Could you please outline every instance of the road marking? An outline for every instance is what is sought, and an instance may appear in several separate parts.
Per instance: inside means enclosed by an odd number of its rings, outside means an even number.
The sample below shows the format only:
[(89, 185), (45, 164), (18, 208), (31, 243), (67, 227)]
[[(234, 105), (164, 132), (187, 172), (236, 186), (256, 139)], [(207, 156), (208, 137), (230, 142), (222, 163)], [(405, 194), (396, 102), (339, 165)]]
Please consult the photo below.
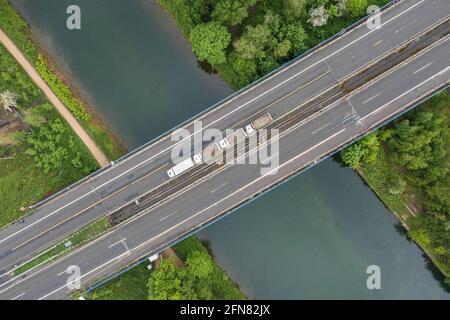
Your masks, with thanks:
[(379, 96), (381, 93), (379, 93), (375, 95), (368, 99), (363, 102), (363, 104), (365, 104), (375, 98)]
[(10, 300), (16, 300), (26, 294), (26, 292), (24, 292), (15, 297)]
[(173, 212), (170, 214), (160, 219), (160, 223), (161, 222), (166, 219), (172, 216), (178, 212), (179, 211), (174, 211), (176, 212)]
[(360, 54), (364, 54), (367, 50), (368, 52), (368, 48), (367, 48), (363, 50), (362, 50), (355, 55), (351, 57), (352, 61), (355, 57), (362, 55)]
[(67, 274), (67, 270), (63, 271), (57, 274), (57, 276), (60, 276), (64, 274)]
[(228, 184), (226, 183), (225, 183), (220, 186), (210, 191), (211, 194), (217, 191), (226, 185)]
[(397, 30), (394, 32), (397, 33), (399, 32), (408, 26), (414, 23), (412, 22), (410, 22), (408, 23)]
[(371, 112), (362, 118), (360, 119), (363, 120), (368, 117), (375, 113), (376, 113), (387, 106), (391, 103), (395, 101), (404, 96), (412, 91), (413, 91), (425, 83), (435, 78), (435, 77), (444, 73), (448, 70), (450, 69), (450, 65), (443, 70), (439, 72), (427, 79), (423, 81), (419, 84), (412, 88), (408, 90), (399, 96), (398, 96), (377, 109)]
[(328, 126), (330, 123), (328, 123), (324, 125), (319, 128), (311, 133), (312, 134), (314, 134)]
[(431, 62), (426, 65), (420, 68), (413, 73), (416, 74), (426, 68), (431, 65)]
[[(165, 231), (130, 250), (132, 252), (144, 246), (158, 238), (162, 235), (169, 232), (189, 220), (201, 214), (208, 209), (217, 205), (217, 203), (210, 206), (193, 215), (174, 226), (170, 228)], [(76, 279), (80, 281), (85, 277), (110, 264), (111, 262), (118, 261), (123, 257), (129, 254), (128, 252), (119, 255), (114, 258), (87, 272), (82, 275)], [(290, 160), (282, 164), (280, 167), (282, 167), (300, 157), (311, 150), (326, 142), (342, 132), (346, 130), (344, 128), (338, 132), (312, 147)], [(249, 184), (239, 189), (218, 202), (222, 202), (230, 197), (251, 185), (257, 182), (267, 175), (263, 175)], [(42, 300), (63, 289), (66, 288), (66, 284), (40, 297), (38, 300)]]
[[(144, 246), (181, 225), (186, 222), (201, 214), (210, 208), (215, 206), (219, 203), (224, 201), (244, 189), (260, 180), (266, 176), (262, 176), (231, 194), (221, 200), (213, 205), (206, 208), (184, 220), (166, 231), (156, 236), (137, 246), (130, 251), (136, 250)], [(297, 159), (313, 149), (333, 138), (345, 130), (346, 129), (342, 129), (314, 146), (311, 147), (295, 157), (284, 163), (280, 166), (277, 170), (282, 167), (293, 161), (297, 160)], [(108, 261), (100, 266), (95, 268), (84, 275), (81, 276), (80, 279), (87, 275), (88, 275), (116, 260), (121, 258), (125, 254), (122, 254), (115, 258)], [(435, 77), (437, 74), (432, 77), (424, 81), (420, 84), (404, 93), (400, 96), (390, 101), (386, 105), (399, 98), (426, 82)], [(40, 299), (43, 299), (60, 290), (66, 286), (63, 286), (41, 297)], [(438, 73), (441, 74), (447, 71), (450, 67), (450, 66)], [(364, 118), (368, 117), (370, 114), (364, 117)]]
[(120, 240), (114, 243), (107, 247), (110, 249), (114, 246), (121, 243), (125, 243), (123, 242), (127, 239), (125, 238), (121, 238)]
[(373, 46), (377, 46), (384, 40), (379, 40), (381, 41), (376, 42)]
[[(354, 40), (333, 52), (326, 57), (310, 65), (294, 75), (290, 77), (254, 98), (234, 109), (227, 114), (215, 120), (201, 130), (203, 130), (218, 122), (224, 118), (237, 111), (277, 88), (283, 85), (287, 82), (308, 70), (331, 57), (337, 54), (355, 43), (371, 34), (371, 33), (376, 31), (380, 28), (376, 28), (371, 30)], [(190, 139), (200, 131), (196, 131), (191, 135), (184, 138), (168, 148), (164, 149), (155, 155), (129, 169), (100, 185), (97, 189), (98, 189), (121, 177), (131, 171), (144, 164), (149, 162), (166, 151), (171, 149), (186, 140)], [(43, 220), (48, 218), (65, 208), (90, 194), (95, 191), (90, 191), (53, 212), (43, 217), (31, 224), (1, 240), (0, 243), (1, 243), (20, 233)], [(380, 27), (381, 27), (396, 19), (424, 2), (426, 0), (422, 0), (407, 8), (390, 19), (381, 24)], [(288, 69), (282, 69), (279, 74), (280, 74)], [(301, 59), (296, 63), (298, 63), (305, 60)], [(310, 54), (317, 53), (314, 52)]]
[(250, 183), (240, 188), (217, 202), (194, 214), (182, 221), (163, 232), (130, 250), (135, 251), (151, 242), (174, 229), (175, 229), (181, 225), (194, 218), (211, 208), (216, 206), (220, 203), (228, 199), (236, 194), (241, 192), (246, 188), (258, 182), (272, 172), (277, 171), (281, 168), (303, 156), (305, 154), (332, 139), (347, 129), (344, 128), (330, 136), (326, 139), (323, 140), (319, 143), (313, 146), (291, 159), (285, 162), (278, 167), (271, 170), (264, 175), (256, 179)]
[[(39, 237), (66, 222), (80, 215), (88, 210), (105, 201), (115, 195), (121, 192), (130, 186), (135, 184), (151, 175), (156, 172), (167, 166), (169, 164), (164, 164), (156, 169), (133, 181), (129, 184), (117, 190), (111, 194), (101, 199), (90, 206), (70, 216), (62, 221), (42, 232), (30, 239), (20, 244), (11, 250), (14, 251)], [(6, 238), (2, 240), (1, 239), (0, 243), (8, 239)], [(15, 233), (22, 232), (20, 230)], [(13, 233), (10, 237), (14, 236)], [(36, 224), (39, 220), (35, 222)], [(28, 226), (32, 226), (32, 224)]]

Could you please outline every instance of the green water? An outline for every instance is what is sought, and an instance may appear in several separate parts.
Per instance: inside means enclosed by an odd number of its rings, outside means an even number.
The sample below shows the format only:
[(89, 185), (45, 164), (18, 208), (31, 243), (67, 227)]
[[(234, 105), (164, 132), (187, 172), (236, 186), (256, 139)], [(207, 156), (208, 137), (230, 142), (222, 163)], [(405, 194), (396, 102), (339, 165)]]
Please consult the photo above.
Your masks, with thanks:
[[(398, 299), (419, 298), (449, 299), (450, 295), (442, 287), (439, 275), (415, 244), (409, 241), (393, 216), (354, 172), (329, 159), (200, 232), (200, 236), (209, 241), (218, 262), (242, 288), (243, 292), (251, 298), (327, 298)], [(202, 72), (190, 51), (189, 45), (179, 33), (170, 17), (151, 0), (13, 0), (14, 4), (28, 21), (40, 41), (46, 46), (58, 65), (69, 75), (73, 82), (104, 119), (130, 148), (136, 147), (227, 96), (231, 91), (218, 77)], [(82, 14), (82, 30), (70, 31), (65, 27), (66, 9), (69, 4), (79, 4)], [(366, 267), (377, 264), (381, 269), (381, 290), (368, 290), (366, 286)]]

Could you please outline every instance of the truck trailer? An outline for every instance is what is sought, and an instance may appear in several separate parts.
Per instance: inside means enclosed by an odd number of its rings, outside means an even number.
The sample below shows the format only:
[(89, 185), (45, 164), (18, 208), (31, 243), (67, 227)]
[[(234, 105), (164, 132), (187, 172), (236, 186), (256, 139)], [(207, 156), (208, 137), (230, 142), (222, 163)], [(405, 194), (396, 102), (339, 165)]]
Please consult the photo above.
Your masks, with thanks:
[(272, 117), (269, 112), (266, 114), (258, 118), (253, 121), (248, 125), (245, 128), (246, 133), (249, 135), (255, 131), (269, 124), (273, 121)]
[(172, 178), (188, 170), (194, 166), (195, 165), (191, 158), (189, 157), (171, 168), (167, 171), (167, 175), (171, 178)]

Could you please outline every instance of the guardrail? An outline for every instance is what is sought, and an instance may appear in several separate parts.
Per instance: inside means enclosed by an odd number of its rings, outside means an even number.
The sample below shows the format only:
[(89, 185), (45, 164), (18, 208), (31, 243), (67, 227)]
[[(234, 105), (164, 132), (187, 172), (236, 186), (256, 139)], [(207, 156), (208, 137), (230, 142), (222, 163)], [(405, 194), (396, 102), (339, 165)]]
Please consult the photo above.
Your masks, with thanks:
[(394, 116), (381, 122), (368, 130), (363, 132), (338, 148), (319, 158), (311, 162), (306, 166), (284, 178), (262, 191), (247, 199), (237, 206), (227, 211), (226, 211), (204, 224), (197, 226), (181, 236), (169, 241), (148, 253), (143, 255), (127, 265), (127, 266), (88, 287), (81, 295), (86, 294), (108, 282), (116, 278), (127, 271), (140, 264), (148, 260), (148, 257), (161, 252), (166, 249), (182, 241), (214, 223), (222, 219), (241, 208), (245, 206), (274, 189), (289, 181), (324, 160), (336, 154), (363, 137), (375, 131), (381, 127), (394, 120), (443, 91), (450, 88), (450, 84), (448, 83), (436, 89), (435, 88), (434, 92), (423, 97), (414, 102), (410, 105)]
[[(311, 48), (289, 61), (283, 64), (257, 80), (230, 95), (204, 110), (188, 119), (176, 126), (168, 130), (124, 155), (116, 159), (106, 166), (98, 170), (83, 178), (54, 194), (49, 196), (37, 203), (28, 207), (30, 209), (35, 209), (55, 199), (60, 195), (75, 188), (89, 179), (97, 175), (130, 158), (138, 154), (143, 151), (149, 146), (175, 130), (182, 128), (196, 119), (201, 117), (216, 108), (238, 97), (245, 92), (273, 76), (282, 70), (287, 68), (309, 55), (329, 44), (335, 40), (366, 22), (371, 15), (366, 15), (349, 26), (343, 29), (338, 33), (325, 40), (312, 48)], [(384, 11), (405, 0), (392, 0), (380, 8), (380, 12)]]

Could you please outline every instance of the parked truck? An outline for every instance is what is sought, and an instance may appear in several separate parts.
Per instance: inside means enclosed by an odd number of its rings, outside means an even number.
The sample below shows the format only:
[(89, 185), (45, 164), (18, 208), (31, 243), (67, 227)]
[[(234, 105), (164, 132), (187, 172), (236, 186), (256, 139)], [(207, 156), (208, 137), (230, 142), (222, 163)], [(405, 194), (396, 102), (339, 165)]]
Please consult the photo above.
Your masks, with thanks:
[(245, 125), (245, 129), (240, 128), (235, 131), (224, 138), (217, 143), (211, 143), (204, 148), (200, 153), (195, 154), (192, 158), (188, 158), (177, 164), (167, 171), (168, 178), (173, 178), (178, 175), (190, 169), (196, 165), (202, 164), (206, 160), (216, 156), (225, 149), (244, 139), (248, 135), (252, 134), (256, 130), (268, 125), (273, 121), (272, 116), (268, 113), (256, 119), (246, 126)]
[(192, 159), (192, 158), (189, 157), (171, 168), (167, 171), (167, 175), (171, 178), (172, 178), (188, 170), (194, 166), (195, 164)]
[(247, 134), (248, 135), (252, 134), (254, 131), (259, 129), (269, 124), (273, 121), (272, 116), (269, 114), (271, 113), (268, 113), (264, 115), (251, 122), (250, 124), (245, 127), (245, 130)]
[(202, 154), (203, 159), (208, 159), (212, 157), (215, 157), (222, 149), (218, 143), (211, 143), (203, 149)]

